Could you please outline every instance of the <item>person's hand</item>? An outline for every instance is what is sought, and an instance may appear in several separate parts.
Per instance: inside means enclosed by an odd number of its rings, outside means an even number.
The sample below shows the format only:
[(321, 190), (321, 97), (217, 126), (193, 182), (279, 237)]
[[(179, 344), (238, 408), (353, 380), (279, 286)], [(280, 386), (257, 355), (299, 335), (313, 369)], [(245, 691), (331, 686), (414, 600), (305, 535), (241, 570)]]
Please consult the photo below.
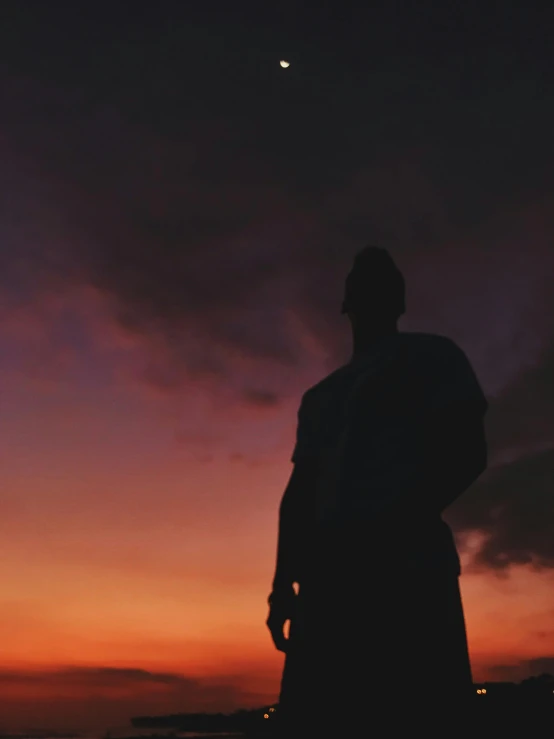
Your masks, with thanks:
[(269, 630), (274, 644), (277, 650), (286, 653), (288, 640), (285, 634), (285, 624), (292, 618), (296, 601), (296, 594), (292, 586), (283, 591), (274, 591), (270, 596), (268, 600), (270, 608), (266, 624)]

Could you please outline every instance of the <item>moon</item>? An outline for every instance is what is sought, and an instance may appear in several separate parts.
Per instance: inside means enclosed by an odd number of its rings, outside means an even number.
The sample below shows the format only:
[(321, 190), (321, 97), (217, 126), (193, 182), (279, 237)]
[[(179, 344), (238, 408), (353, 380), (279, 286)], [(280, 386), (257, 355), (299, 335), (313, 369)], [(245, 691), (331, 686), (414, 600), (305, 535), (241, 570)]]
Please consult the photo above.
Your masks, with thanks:
[(281, 60), (279, 63), (282, 68), (287, 68), (291, 65), (290, 64), (289, 62), (285, 60)]

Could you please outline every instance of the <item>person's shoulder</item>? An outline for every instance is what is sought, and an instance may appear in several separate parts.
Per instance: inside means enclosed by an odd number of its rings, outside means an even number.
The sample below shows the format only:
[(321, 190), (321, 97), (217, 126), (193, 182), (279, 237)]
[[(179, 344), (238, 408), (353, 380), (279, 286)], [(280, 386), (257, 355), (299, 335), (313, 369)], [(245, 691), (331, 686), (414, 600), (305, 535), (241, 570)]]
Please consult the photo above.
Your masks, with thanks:
[(455, 341), (450, 338), (440, 334), (436, 334), (420, 332), (406, 332), (400, 334), (400, 338), (407, 350), (415, 355), (437, 361), (468, 361), (464, 352)]
[(420, 377), (426, 377), (425, 386), (434, 388), (435, 400), (446, 407), (455, 400), (458, 404), (463, 403), (466, 408), (476, 407), (481, 414), (487, 411), (488, 403), (472, 365), (464, 350), (453, 340), (445, 336), (434, 334), (412, 334), (408, 341), (412, 341), (415, 356), (419, 358), (413, 365), (419, 370)]
[(347, 364), (334, 370), (322, 379), (313, 385), (305, 391), (302, 397), (302, 403), (304, 406), (311, 404), (328, 395), (336, 392), (337, 388), (342, 385), (348, 375), (349, 365)]
[(417, 348), (441, 351), (442, 350), (447, 351), (459, 349), (458, 345), (451, 339), (443, 335), (423, 332), (401, 332), (399, 337), (406, 345)]

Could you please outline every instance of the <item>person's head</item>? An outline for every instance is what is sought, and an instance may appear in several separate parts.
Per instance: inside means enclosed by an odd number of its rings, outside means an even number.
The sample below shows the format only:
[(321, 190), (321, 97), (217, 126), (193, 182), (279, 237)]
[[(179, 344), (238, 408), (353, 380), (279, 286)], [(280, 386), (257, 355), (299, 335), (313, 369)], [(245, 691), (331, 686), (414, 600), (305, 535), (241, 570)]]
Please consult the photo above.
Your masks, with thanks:
[(355, 257), (353, 266), (346, 279), (344, 299), (342, 306), (342, 313), (347, 314), (353, 324), (380, 327), (395, 325), (400, 317), (405, 311), (405, 282), (402, 274), (387, 251), (378, 247), (368, 246), (360, 251)]

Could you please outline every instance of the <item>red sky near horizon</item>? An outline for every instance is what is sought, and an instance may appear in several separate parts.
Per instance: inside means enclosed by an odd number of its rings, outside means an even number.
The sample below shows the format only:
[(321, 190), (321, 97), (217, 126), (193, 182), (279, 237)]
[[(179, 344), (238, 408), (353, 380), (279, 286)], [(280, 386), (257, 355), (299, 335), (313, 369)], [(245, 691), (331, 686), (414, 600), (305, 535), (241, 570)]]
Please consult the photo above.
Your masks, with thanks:
[[(74, 33), (71, 50), (55, 34), (28, 57), (6, 40), (11, 59), (2, 69), (1, 91), (7, 113), (0, 130), (0, 305), (0, 626), (5, 638), (0, 656), (0, 730), (39, 728), (100, 730), (125, 726), (133, 715), (260, 706), (276, 700), (283, 657), (274, 651), (264, 624), (274, 561), (279, 501), (289, 475), (298, 403), (305, 389), (348, 358), (348, 330), (339, 313), (343, 281), (355, 251), (369, 241), (388, 247), (407, 278), (408, 313), (400, 328), (447, 334), (467, 352), (489, 398), (490, 471), (448, 512), (464, 561), (462, 587), (475, 680), (516, 679), (554, 669), (554, 600), (552, 379), (554, 363), (552, 126), (554, 107), (537, 92), (542, 82), (534, 67), (510, 80), (500, 73), (516, 48), (513, 37), (481, 50), (491, 77), (476, 84), (468, 67), (444, 66), (420, 53), (407, 69), (394, 53), (371, 62), (372, 98), (364, 102), (365, 76), (344, 75), (353, 59), (325, 67), (326, 24), (302, 37), (309, 53), (291, 35), (291, 68), (283, 72), (272, 57), (276, 31), (243, 28), (225, 37), (225, 17), (214, 35), (198, 18), (175, 31), (140, 18), (122, 20), (116, 14), (109, 29), (98, 19), (101, 44), (83, 51), (78, 72), (66, 63), (80, 45), (77, 18), (63, 18)], [(34, 45), (33, 21), (13, 18), (14, 27)], [(241, 43), (257, 58), (255, 69), (237, 57)], [(201, 47), (213, 55), (186, 73)], [(399, 665), (399, 674), (410, 676), (411, 665)], [(228, 45), (218, 57), (217, 37)], [(40, 64), (49, 43), (49, 64)]]

